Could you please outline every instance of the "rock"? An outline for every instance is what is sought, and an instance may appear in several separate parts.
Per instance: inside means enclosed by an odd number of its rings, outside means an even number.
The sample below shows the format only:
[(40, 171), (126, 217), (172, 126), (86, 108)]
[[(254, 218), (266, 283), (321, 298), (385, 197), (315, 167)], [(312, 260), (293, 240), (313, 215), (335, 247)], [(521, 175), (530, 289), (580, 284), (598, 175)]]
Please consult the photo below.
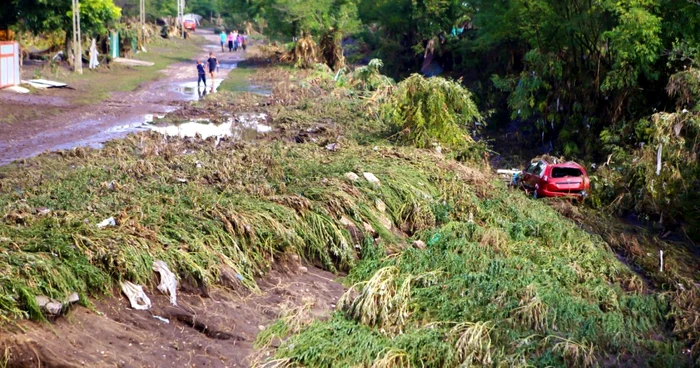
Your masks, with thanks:
[(382, 213), (385, 213), (386, 209), (386, 205), (381, 199), (377, 198), (376, 200), (375, 198), (375, 205), (378, 210)]
[(67, 303), (74, 303), (79, 301), (79, 296), (76, 292), (72, 292), (74, 293), (70, 294), (66, 300)]
[(391, 230), (393, 226), (392, 223), (391, 219), (390, 219), (385, 215), (383, 214), (379, 216), (379, 220), (382, 225), (388, 230)]
[(303, 266), (300, 266), (298, 269), (299, 272), (303, 273), (307, 273), (308, 271), (307, 267)]
[(353, 172), (349, 172), (344, 174), (345, 178), (353, 182), (357, 181), (359, 178), (359, 176)]
[(353, 241), (357, 243), (361, 242), (363, 238), (363, 235), (358, 226), (351, 220), (345, 216), (341, 216), (340, 222), (345, 228), (349, 233)]
[(50, 301), (50, 298), (46, 296), (42, 295), (40, 295), (35, 297), (36, 302), (39, 307), (42, 308), (47, 305)]
[(381, 186), (380, 180), (373, 174), (369, 172), (364, 172), (363, 175), (366, 180), (371, 183), (377, 186)]
[(59, 315), (61, 312), (63, 308), (63, 304), (59, 302), (53, 301), (51, 301), (44, 306), (44, 309), (51, 315)]
[(426, 245), (423, 241), (419, 240), (417, 240), (412, 243), (412, 246), (417, 249), (422, 249), (420, 250), (426, 249)]
[(373, 235), (376, 234), (376, 230), (372, 227), (372, 225), (366, 222), (363, 222), (363, 225), (364, 231)]

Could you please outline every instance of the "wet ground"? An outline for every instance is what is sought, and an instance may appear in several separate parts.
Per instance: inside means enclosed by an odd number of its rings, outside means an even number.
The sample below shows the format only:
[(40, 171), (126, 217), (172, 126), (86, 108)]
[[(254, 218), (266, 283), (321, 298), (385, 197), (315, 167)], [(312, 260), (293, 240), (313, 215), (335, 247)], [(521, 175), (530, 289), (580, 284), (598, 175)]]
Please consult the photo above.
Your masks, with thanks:
[(194, 100), (202, 97), (207, 93), (215, 93), (220, 83), (245, 57), (245, 53), (220, 52), (217, 35), (208, 30), (204, 30), (200, 33), (207, 41), (197, 58), (205, 60), (209, 52), (213, 52), (221, 64), (213, 89), (210, 84), (206, 90), (197, 88), (194, 60), (189, 63), (176, 63), (163, 70), (164, 77), (158, 80), (144, 83), (134, 91), (114, 93), (109, 98), (98, 105), (75, 107), (66, 102), (71, 94), (69, 89), (54, 89), (49, 96), (20, 95), (0, 90), (0, 99), (11, 102), (14, 107), (20, 109), (33, 109), (51, 111), (31, 121), (16, 122), (12, 124), (0, 124), (0, 165), (5, 165), (15, 160), (34, 156), (46, 151), (65, 149), (81, 146), (98, 147), (105, 141), (122, 137), (131, 132), (141, 129), (153, 115), (160, 115), (176, 110), (182, 102)]
[[(95, 301), (94, 308), (75, 307), (66, 317), (60, 317), (49, 326), (34, 322), (27, 322), (12, 330), (0, 331), (0, 352), (4, 349), (10, 367), (246, 367), (254, 365), (256, 359), (266, 358), (269, 350), (256, 351), (253, 346), (257, 334), (292, 307), (308, 306), (307, 318), (326, 318), (334, 308), (344, 289), (332, 274), (313, 267), (308, 268), (288, 263), (272, 272), (259, 282), (261, 292), (252, 293), (232, 287), (216, 287), (204, 296), (196, 289), (187, 291), (179, 290), (177, 298), (178, 307), (171, 306), (168, 297), (154, 289), (146, 291), (154, 306), (149, 311), (140, 311), (130, 308), (127, 298), (115, 291), (115, 296)], [(271, 343), (273, 347), (280, 345), (277, 339)]]

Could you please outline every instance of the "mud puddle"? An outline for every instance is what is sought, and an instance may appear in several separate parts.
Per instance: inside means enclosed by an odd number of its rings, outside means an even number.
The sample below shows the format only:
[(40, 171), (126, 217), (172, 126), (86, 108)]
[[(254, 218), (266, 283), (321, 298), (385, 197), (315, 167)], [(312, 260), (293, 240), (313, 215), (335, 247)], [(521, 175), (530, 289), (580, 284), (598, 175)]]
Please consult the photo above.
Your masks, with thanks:
[(172, 83), (172, 89), (177, 92), (183, 95), (187, 101), (195, 101), (205, 97), (208, 93), (216, 93), (219, 87), (223, 80), (217, 77), (212, 87), (211, 80), (207, 80), (207, 85), (206, 87), (202, 85), (198, 86), (196, 81), (177, 83)]
[(172, 137), (191, 138), (199, 137), (203, 139), (207, 139), (212, 137), (218, 140), (225, 138), (229, 138), (235, 140), (253, 140), (260, 134), (264, 134), (272, 131), (272, 127), (267, 124), (267, 115), (262, 113), (258, 114), (250, 113), (243, 113), (227, 119), (223, 124), (215, 124), (206, 119), (192, 121), (179, 124), (172, 124), (163, 126), (155, 125), (145, 125), (144, 128)]

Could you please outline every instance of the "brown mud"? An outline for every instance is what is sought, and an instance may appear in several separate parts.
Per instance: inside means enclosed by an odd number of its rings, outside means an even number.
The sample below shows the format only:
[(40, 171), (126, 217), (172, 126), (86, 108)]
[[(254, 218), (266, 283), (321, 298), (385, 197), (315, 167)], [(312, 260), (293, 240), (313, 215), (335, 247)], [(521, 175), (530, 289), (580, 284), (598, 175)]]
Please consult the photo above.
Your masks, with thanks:
[(265, 357), (266, 351), (255, 351), (253, 344), (257, 334), (281, 315), (286, 309), (311, 303), (310, 316), (317, 318), (326, 318), (344, 291), (333, 274), (313, 267), (307, 268), (288, 263), (278, 267), (259, 281), (260, 293), (252, 293), (236, 287), (219, 287), (204, 291), (194, 287), (178, 289), (178, 307), (171, 306), (167, 297), (153, 288), (145, 290), (154, 305), (149, 311), (138, 311), (130, 308), (127, 298), (115, 291), (114, 296), (95, 301), (93, 308), (77, 307), (50, 324), (27, 321), (0, 334), (0, 354), (4, 350), (9, 367), (247, 367), (252, 365), (257, 357)]
[[(0, 166), (22, 158), (32, 157), (44, 152), (83, 146), (98, 147), (105, 141), (122, 137), (134, 131), (133, 127), (143, 124), (148, 114), (163, 114), (175, 110), (182, 102), (196, 99), (198, 95), (183, 92), (181, 86), (186, 83), (196, 83), (196, 70), (193, 62), (181, 62), (175, 63), (159, 73), (163, 73), (163, 77), (157, 80), (143, 83), (136, 90), (129, 92), (113, 92), (108, 99), (97, 105), (73, 105), (69, 102), (73, 91), (69, 89), (50, 89), (27, 95), (18, 95), (5, 91), (0, 91), (0, 114), (4, 117), (9, 117), (15, 112), (30, 109), (35, 110), (34, 118), (28, 121), (0, 123)], [(221, 64), (235, 64), (246, 56), (242, 53), (222, 53), (218, 49), (218, 36), (207, 29), (200, 33), (205, 38), (206, 43), (197, 57), (205, 60), (209, 52), (213, 51)], [(221, 68), (217, 76), (218, 83), (225, 78), (231, 69)], [(211, 46), (216, 43), (217, 49)]]

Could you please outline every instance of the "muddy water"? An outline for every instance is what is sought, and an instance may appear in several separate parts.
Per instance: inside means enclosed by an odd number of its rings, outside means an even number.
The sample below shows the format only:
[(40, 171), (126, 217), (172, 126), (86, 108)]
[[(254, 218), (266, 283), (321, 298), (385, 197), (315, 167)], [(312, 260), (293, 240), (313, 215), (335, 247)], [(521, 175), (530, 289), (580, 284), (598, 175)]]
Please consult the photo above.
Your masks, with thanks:
[(272, 131), (271, 127), (265, 124), (267, 119), (267, 114), (239, 114), (220, 124), (215, 124), (205, 120), (192, 121), (180, 124), (175, 124), (162, 126), (150, 124), (142, 126), (143, 128), (155, 131), (168, 136), (191, 137), (191, 138), (198, 137), (202, 139), (213, 137), (217, 140), (224, 138), (229, 138), (237, 140), (251, 140), (256, 138), (259, 134), (263, 134)]
[[(98, 105), (88, 106), (65, 106), (63, 112), (54, 116), (35, 121), (29, 121), (9, 126), (0, 126), (0, 166), (5, 165), (15, 160), (31, 157), (46, 151), (68, 149), (80, 146), (99, 147), (106, 141), (123, 137), (130, 133), (146, 129), (149, 122), (148, 116), (165, 114), (175, 110), (181, 102), (197, 100), (209, 93), (215, 93), (221, 82), (245, 58), (245, 53), (221, 53), (217, 35), (205, 30), (202, 34), (209, 44), (202, 47), (202, 51), (196, 58), (204, 61), (210, 52), (214, 52), (220, 63), (220, 68), (213, 86), (209, 85), (207, 90), (196, 88), (196, 71), (194, 59), (190, 62), (182, 62), (173, 64), (164, 70), (165, 78), (142, 84), (136, 91), (113, 93), (110, 98)], [(27, 107), (41, 109), (46, 105), (44, 101), (32, 103), (32, 95), (12, 96), (21, 99)], [(70, 98), (70, 90), (56, 92)], [(253, 93), (261, 89), (251, 86)]]

